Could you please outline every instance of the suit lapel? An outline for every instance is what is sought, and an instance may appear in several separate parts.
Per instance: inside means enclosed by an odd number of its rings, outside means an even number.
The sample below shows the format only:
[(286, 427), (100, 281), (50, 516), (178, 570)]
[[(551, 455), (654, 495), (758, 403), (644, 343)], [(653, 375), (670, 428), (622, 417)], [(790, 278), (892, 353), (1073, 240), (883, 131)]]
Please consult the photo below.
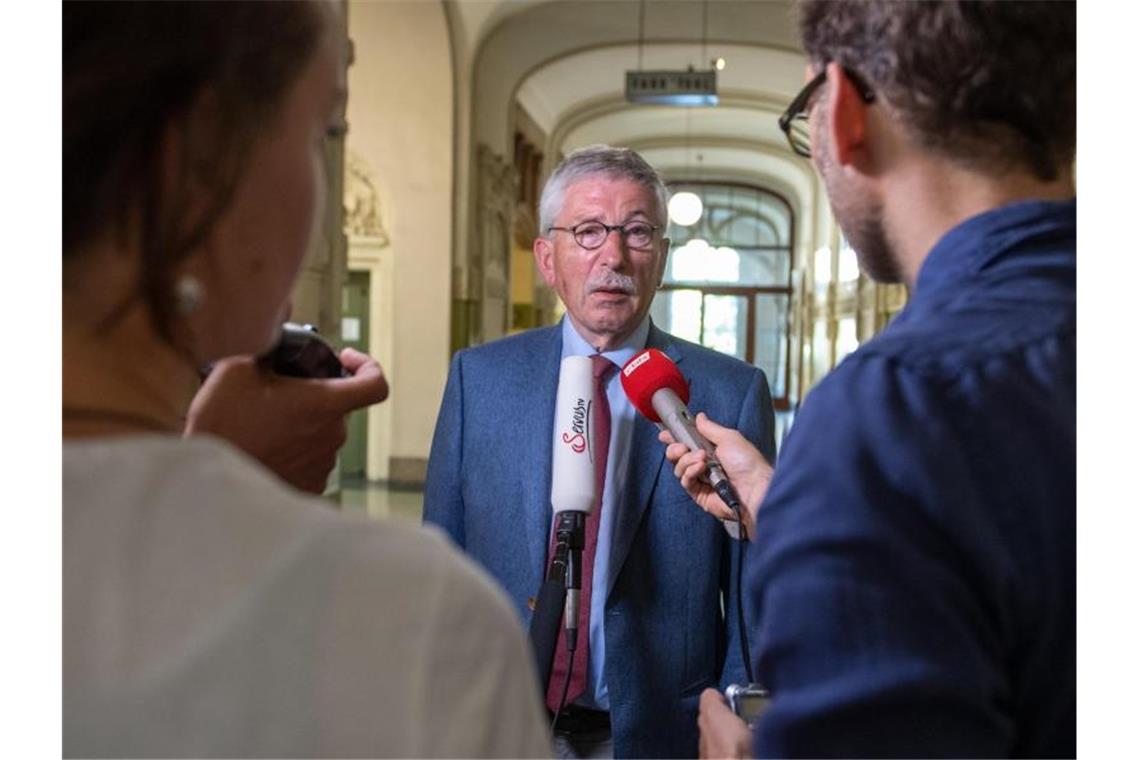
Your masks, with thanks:
[[(654, 487), (663, 463), (665, 446), (657, 440), (658, 426), (638, 414), (635, 420), (630, 442), (629, 469), (625, 491), (615, 522), (610, 555), (608, 595), (611, 591), (630, 549), (645, 511), (653, 495)], [(678, 366), (683, 357), (669, 335), (659, 330), (651, 322), (646, 347), (661, 350)]]
[(556, 396), (562, 349), (561, 326), (550, 328), (550, 337), (538, 356), (533, 356), (533, 366), (539, 368), (532, 379), (531, 392), (521, 406), (524, 419), (533, 421), (533, 427), (525, 431), (518, 441), (508, 443), (518, 457), (524, 476), (524, 508), (528, 549), (532, 571), (537, 570), (540, 577), (544, 576), (552, 513), (550, 495), (552, 472), (552, 443)]

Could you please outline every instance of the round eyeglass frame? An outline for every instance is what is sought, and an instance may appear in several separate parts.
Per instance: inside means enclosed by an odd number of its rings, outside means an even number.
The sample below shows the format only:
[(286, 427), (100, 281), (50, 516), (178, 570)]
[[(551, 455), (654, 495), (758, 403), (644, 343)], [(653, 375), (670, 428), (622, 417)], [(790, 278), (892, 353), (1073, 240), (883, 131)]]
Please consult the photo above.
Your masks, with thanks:
[[(602, 247), (613, 231), (619, 231), (624, 242), (631, 248), (635, 250), (647, 250), (652, 247), (654, 234), (662, 227), (642, 221), (633, 221), (617, 225), (608, 225), (602, 222), (594, 220), (589, 220), (570, 227), (551, 226), (547, 228), (548, 232), (555, 231), (562, 231), (569, 232), (580, 247), (586, 250), (595, 250)], [(649, 235), (644, 244), (635, 244), (630, 241), (630, 232), (627, 227), (642, 226), (649, 228)], [(587, 245), (582, 238), (585, 233), (584, 228), (600, 228), (604, 229), (605, 234), (601, 236), (596, 245)]]

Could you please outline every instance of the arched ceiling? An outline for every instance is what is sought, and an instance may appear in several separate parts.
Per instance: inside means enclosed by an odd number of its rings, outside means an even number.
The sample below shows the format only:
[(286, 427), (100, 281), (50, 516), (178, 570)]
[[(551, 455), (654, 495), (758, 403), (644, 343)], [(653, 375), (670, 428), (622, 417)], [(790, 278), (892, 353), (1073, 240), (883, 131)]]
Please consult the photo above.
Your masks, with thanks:
[(779, 148), (785, 141), (771, 112), (759, 106), (744, 105), (722, 106), (693, 113), (697, 109), (661, 106), (653, 108), (625, 108), (589, 120), (568, 132), (562, 142), (566, 151), (601, 142), (610, 142), (632, 147), (637, 144), (675, 147), (688, 150), (687, 164), (696, 164), (698, 154), (714, 145), (721, 146), (759, 142)]
[(444, 0), (444, 4), (457, 22), (456, 29), (462, 39), (456, 41), (458, 47), (464, 50), (475, 51), (488, 32), (507, 16), (524, 10), (533, 5), (554, 0)]
[[(753, 46), (715, 42), (704, 46), (700, 44), (650, 43), (641, 48), (636, 44), (624, 44), (575, 52), (543, 64), (523, 80), (518, 89), (518, 100), (548, 133), (585, 104), (609, 97), (619, 99), (624, 104), (625, 71), (637, 69), (640, 57), (644, 69), (682, 69), (699, 65), (703, 46), (708, 48), (710, 57), (723, 57), (728, 66), (718, 73), (718, 88), (723, 102), (751, 98), (760, 101), (770, 101), (769, 106), (782, 110), (803, 83), (803, 62), (801, 54)], [(676, 109), (689, 112), (692, 122), (725, 121), (724, 107)], [(626, 110), (653, 115), (663, 107), (626, 105)]]
[[(775, 121), (804, 82), (804, 60), (798, 44), (791, 2), (742, 0), (649, 0), (645, 4), (644, 41), (639, 44), (638, 19), (642, 6), (638, 0), (529, 0), (518, 2), (455, 2), (475, 49), (472, 71), (472, 138), (506, 157), (511, 137), (510, 113), (517, 102), (548, 137), (543, 150), (551, 158), (581, 146), (601, 142), (636, 147), (670, 178), (697, 175), (696, 155), (702, 156), (700, 170), (705, 178), (773, 178), (806, 201), (813, 181), (809, 166), (791, 153)], [(719, 107), (689, 108), (628, 104), (623, 97), (626, 70), (705, 68), (714, 57), (724, 57), (728, 66), (718, 74)], [(701, 37), (707, 13), (707, 37)]]

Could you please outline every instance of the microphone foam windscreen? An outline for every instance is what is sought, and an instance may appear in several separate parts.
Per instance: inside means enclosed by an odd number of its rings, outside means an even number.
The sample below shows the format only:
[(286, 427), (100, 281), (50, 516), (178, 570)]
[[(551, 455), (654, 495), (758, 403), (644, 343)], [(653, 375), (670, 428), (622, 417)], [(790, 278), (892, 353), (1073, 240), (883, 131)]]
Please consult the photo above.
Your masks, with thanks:
[(594, 402), (593, 360), (587, 356), (570, 356), (562, 360), (556, 399), (554, 441), (552, 466), (551, 501), (555, 513), (566, 511), (591, 512), (595, 499), (596, 485), (593, 459), (595, 444), (592, 426), (592, 409)]
[(653, 422), (659, 423), (660, 419), (652, 404), (652, 399), (655, 393), (663, 388), (669, 388), (687, 405), (689, 398), (689, 386), (673, 362), (661, 351), (650, 348), (638, 353), (625, 364), (621, 372), (622, 387), (630, 401), (641, 414)]

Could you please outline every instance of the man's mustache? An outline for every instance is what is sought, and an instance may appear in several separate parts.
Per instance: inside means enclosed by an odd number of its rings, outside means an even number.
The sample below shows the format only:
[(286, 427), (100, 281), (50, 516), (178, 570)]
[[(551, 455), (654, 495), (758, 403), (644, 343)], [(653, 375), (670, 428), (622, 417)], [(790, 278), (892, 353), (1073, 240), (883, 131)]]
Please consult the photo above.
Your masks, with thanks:
[(630, 276), (612, 272), (605, 276), (588, 281), (586, 286), (587, 294), (591, 294), (600, 290), (621, 292), (627, 295), (637, 295), (637, 285), (634, 279)]

